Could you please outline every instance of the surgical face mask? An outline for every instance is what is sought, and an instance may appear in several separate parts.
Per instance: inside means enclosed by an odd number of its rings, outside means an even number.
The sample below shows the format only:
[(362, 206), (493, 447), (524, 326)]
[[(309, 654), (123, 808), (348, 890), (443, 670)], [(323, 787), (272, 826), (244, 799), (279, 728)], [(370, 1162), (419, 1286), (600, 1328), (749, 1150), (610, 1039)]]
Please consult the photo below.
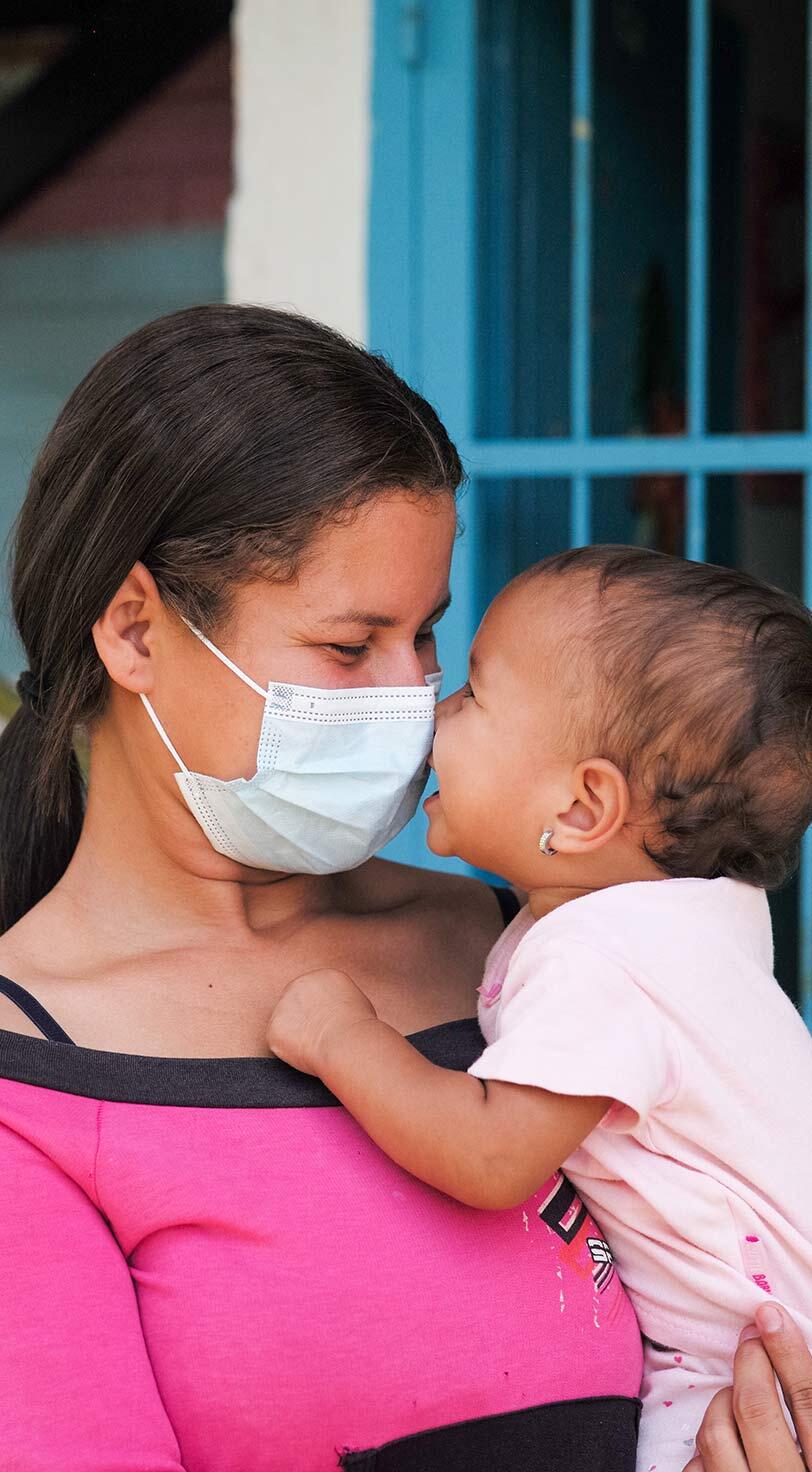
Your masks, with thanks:
[(186, 803), (217, 852), (256, 869), (321, 875), (357, 868), (398, 834), (415, 812), (428, 776), (427, 761), (433, 741), (435, 706), (442, 676), (439, 671), (425, 677), (425, 686), (324, 689), (272, 682), (265, 691), (190, 624), (190, 629), (210, 651), (265, 702), (254, 777), (227, 781), (189, 770), (171, 742), (146, 695), (140, 696), (156, 730), (177, 764), (176, 780)]

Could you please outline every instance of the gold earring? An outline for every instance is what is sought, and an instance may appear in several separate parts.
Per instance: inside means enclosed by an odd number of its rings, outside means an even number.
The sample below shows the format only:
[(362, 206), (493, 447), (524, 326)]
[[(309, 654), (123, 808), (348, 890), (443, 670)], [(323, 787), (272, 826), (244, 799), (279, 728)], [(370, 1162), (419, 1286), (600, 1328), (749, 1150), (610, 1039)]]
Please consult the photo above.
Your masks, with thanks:
[(545, 829), (539, 841), (539, 849), (546, 857), (554, 856), (558, 851), (550, 846), (550, 841), (554, 834), (554, 829)]

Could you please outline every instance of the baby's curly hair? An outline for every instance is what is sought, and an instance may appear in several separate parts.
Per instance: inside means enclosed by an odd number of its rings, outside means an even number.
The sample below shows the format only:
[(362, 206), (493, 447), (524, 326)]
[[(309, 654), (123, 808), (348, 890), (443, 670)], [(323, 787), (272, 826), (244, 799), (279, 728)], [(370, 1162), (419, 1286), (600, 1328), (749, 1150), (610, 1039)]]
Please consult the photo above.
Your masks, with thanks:
[[(670, 877), (731, 877), (768, 889), (784, 884), (797, 866), (801, 837), (812, 819), (812, 615), (799, 600), (742, 572), (631, 547), (593, 546), (553, 556), (531, 568), (524, 577), (576, 581), (571, 602), (573, 621), (564, 641), (563, 657), (581, 663), (585, 636), (598, 689), (590, 704), (589, 729), (578, 733), (586, 755), (601, 755), (616, 762), (633, 788), (650, 801), (655, 835), (646, 840), (648, 854)], [(576, 616), (580, 604), (589, 623)]]

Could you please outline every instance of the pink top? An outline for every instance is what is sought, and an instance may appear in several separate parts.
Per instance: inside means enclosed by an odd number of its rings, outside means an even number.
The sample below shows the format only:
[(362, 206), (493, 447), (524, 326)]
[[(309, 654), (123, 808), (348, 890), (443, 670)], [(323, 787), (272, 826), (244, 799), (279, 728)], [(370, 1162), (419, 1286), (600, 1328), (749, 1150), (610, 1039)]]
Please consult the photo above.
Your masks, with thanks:
[[(579, 1397), (607, 1397), (569, 1415), (570, 1467), (587, 1469), (597, 1444), (614, 1470), (632, 1467), (642, 1352), (632, 1311), (611, 1267), (595, 1258), (597, 1231), (567, 1183), (558, 1178), (523, 1209), (487, 1214), (463, 1207), (408, 1177), (379, 1152), (321, 1085), (270, 1059), (167, 1059), (108, 1053), (0, 1030), (0, 1253), (4, 1299), (0, 1328), (0, 1461), (7, 1472), (328, 1472), (346, 1449), (360, 1450), (425, 1431), (424, 1468), (447, 1466), (436, 1428), (472, 1422), (470, 1468), (507, 1466), (483, 1450), (491, 1416), (509, 1431), (515, 1411), (542, 1436), (559, 1435), (562, 1407)], [(466, 1068), (482, 1045), (474, 1022), (431, 1029), (413, 1039), (423, 1052), (450, 1067)]]
[(765, 1294), (773, 1294), (792, 1309), (812, 1345), (812, 1174), (809, 1170), (809, 1110), (812, 1097), (812, 1036), (772, 975), (772, 934), (765, 892), (728, 879), (682, 879), (620, 885), (572, 901), (537, 923), (523, 910), (497, 943), (490, 956), (479, 1004), (482, 1029), (489, 1045), (470, 1071), (479, 1077), (537, 1086), (562, 1094), (607, 1096), (616, 1102), (564, 1168), (604, 1227), (643, 1330), (651, 1339), (701, 1355), (731, 1358), (741, 1329)]

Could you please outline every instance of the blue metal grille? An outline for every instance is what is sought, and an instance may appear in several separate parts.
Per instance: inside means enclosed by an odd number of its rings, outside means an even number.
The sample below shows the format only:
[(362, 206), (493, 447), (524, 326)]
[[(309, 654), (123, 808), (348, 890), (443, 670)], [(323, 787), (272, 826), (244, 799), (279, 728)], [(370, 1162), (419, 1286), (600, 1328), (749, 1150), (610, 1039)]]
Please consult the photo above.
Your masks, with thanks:
[[(592, 247), (592, 210), (591, 188), (593, 139), (591, 43), (592, 27), (591, 0), (575, 0), (572, 31), (573, 113), (572, 132), (572, 295), (570, 360), (572, 433), (575, 443), (583, 447), (590, 434), (590, 286)], [(582, 545), (590, 540), (590, 484), (585, 472), (580, 468), (573, 477), (570, 502), (570, 536), (572, 545)]]
[[(476, 122), (477, 0), (429, 0), (408, 10), (425, 27), (421, 66), (403, 59), (395, 41), (402, 7), (394, 0), (378, 0), (376, 12), (375, 121), (370, 269), (372, 342), (390, 353), (401, 370), (415, 379), (438, 405), (458, 443), (473, 479), (463, 511), (466, 529), (453, 572), (456, 621), (446, 638), (444, 655), (454, 677), (462, 671), (467, 647), (480, 614), (483, 508), (489, 482), (554, 481), (565, 477), (569, 484), (569, 537), (572, 545), (587, 544), (594, 530), (593, 480), (660, 473), (685, 475), (685, 556), (700, 560), (708, 550), (708, 476), (748, 472), (797, 472), (804, 477), (803, 587), (807, 602), (812, 601), (812, 293), (806, 291), (804, 428), (794, 433), (711, 433), (708, 426), (710, 0), (687, 0), (687, 53), (685, 397), (685, 434), (622, 436), (593, 435), (590, 415), (593, 234), (593, 145), (594, 0), (572, 0), (570, 189), (569, 434), (561, 437), (495, 437), (477, 432), (476, 390), (477, 132)], [(799, 1000), (808, 1024), (812, 1025), (812, 835), (806, 835), (799, 898)], [(812, 279), (812, 28), (808, 18), (806, 85), (806, 280)], [(408, 170), (403, 165), (404, 118), (419, 119), (419, 158), (412, 150)], [(386, 208), (399, 166), (401, 170), (395, 214)], [(408, 215), (409, 260), (403, 264), (403, 215)], [(408, 856), (418, 858), (420, 836)]]

